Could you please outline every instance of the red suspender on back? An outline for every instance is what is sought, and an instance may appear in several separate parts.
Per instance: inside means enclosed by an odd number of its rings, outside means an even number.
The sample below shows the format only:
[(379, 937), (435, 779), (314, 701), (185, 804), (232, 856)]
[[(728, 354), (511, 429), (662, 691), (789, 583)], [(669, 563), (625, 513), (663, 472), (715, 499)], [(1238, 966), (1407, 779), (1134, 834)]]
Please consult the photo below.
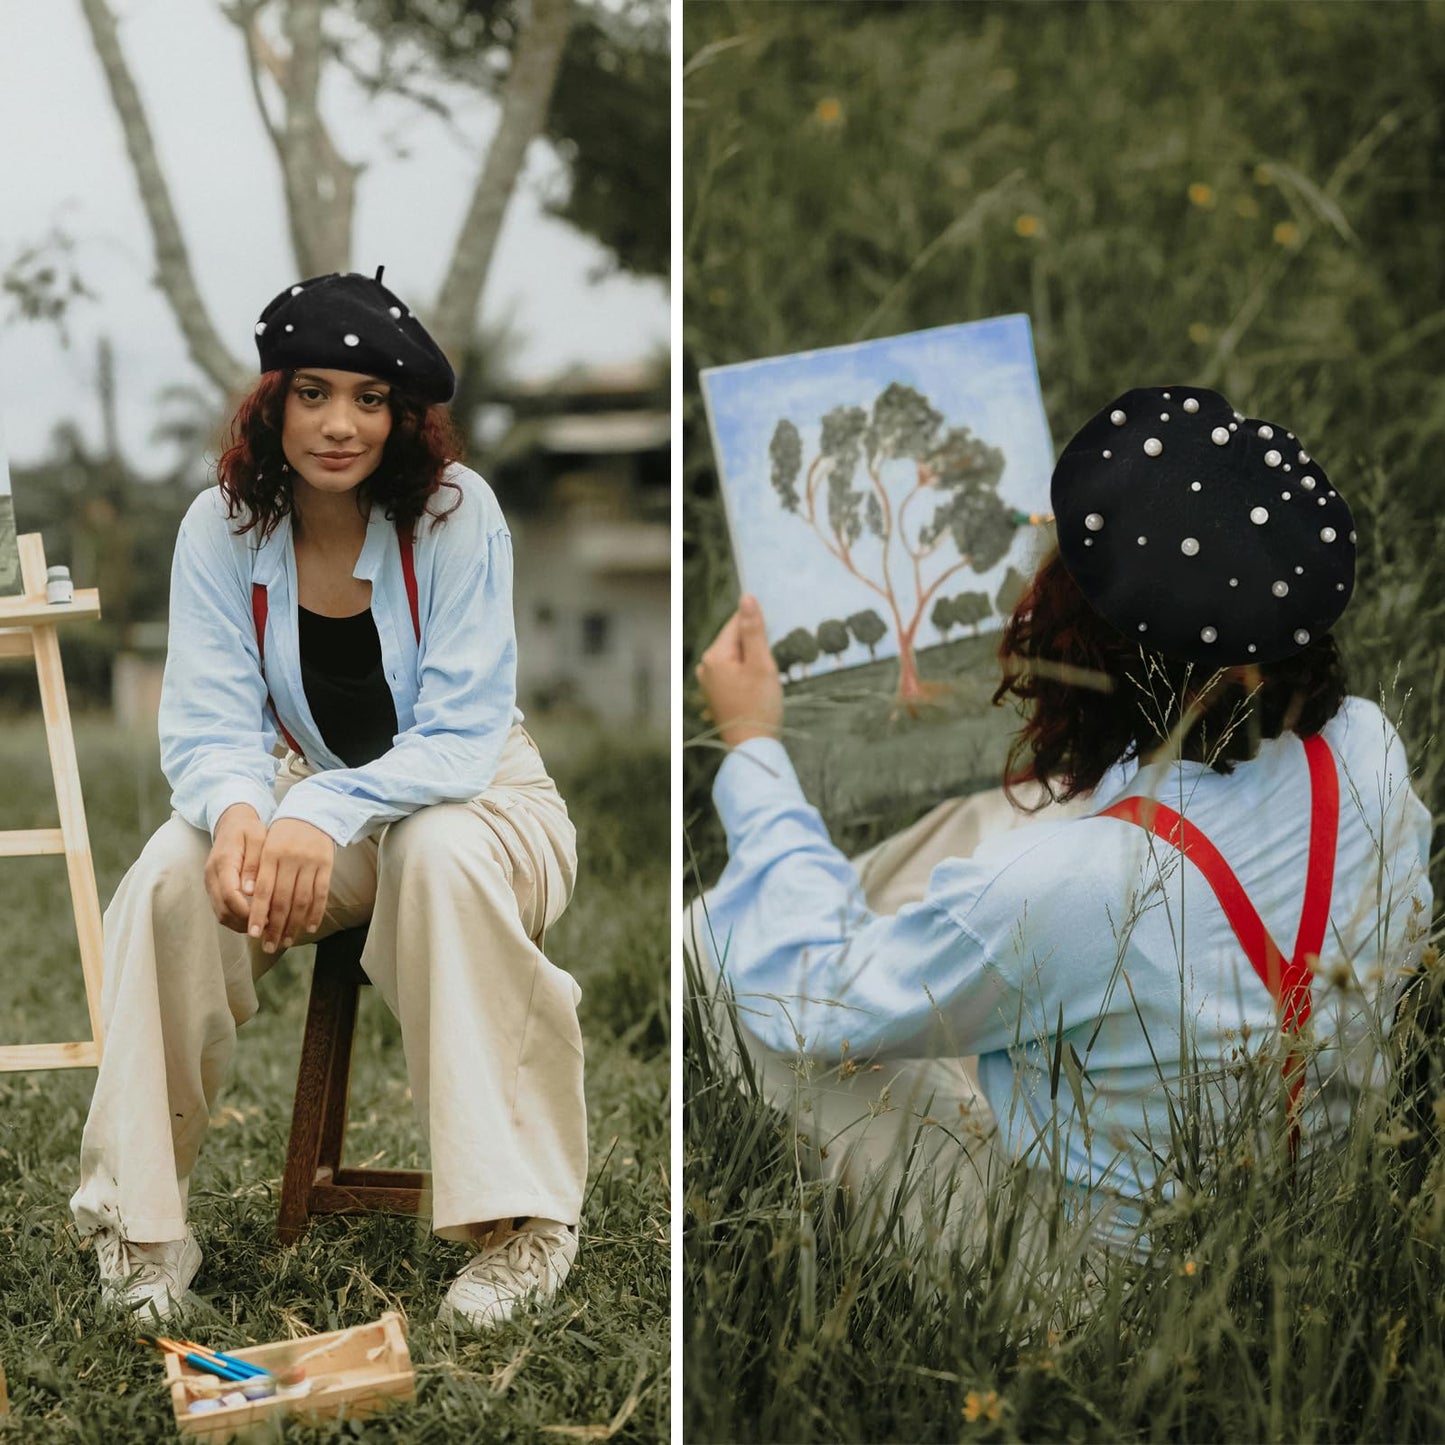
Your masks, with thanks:
[[(1154, 799), (1133, 796), (1122, 799), (1097, 814), (1132, 822), (1155, 834), (1195, 864), (1213, 890), (1249, 962), (1269, 990), (1279, 1010), (1283, 1030), (1295, 1034), (1311, 1016), (1311, 961), (1317, 964), (1327, 928), (1332, 891), (1339, 815), (1339, 783), (1333, 755), (1322, 737), (1316, 735), (1303, 740), (1311, 781), (1311, 827), (1303, 906), (1294, 952), (1285, 958), (1224, 858), (1201, 832), (1172, 809)], [(1303, 1060), (1292, 1050), (1284, 1065), (1290, 1104), (1290, 1148), (1296, 1149), (1299, 1134), (1298, 1105), (1303, 1085)]]
[[(413, 533), (409, 530), (399, 530), (398, 535), (403, 572), (415, 637), (420, 642), (419, 602), (414, 562)], [(252, 595), (252, 611), (261, 665), (264, 677), (264, 659), (265, 631), (268, 612), (267, 590), (263, 584), (253, 582)], [(283, 725), (268, 688), (267, 704), (271, 709), (286, 743), (296, 754), (304, 756), (302, 750)]]

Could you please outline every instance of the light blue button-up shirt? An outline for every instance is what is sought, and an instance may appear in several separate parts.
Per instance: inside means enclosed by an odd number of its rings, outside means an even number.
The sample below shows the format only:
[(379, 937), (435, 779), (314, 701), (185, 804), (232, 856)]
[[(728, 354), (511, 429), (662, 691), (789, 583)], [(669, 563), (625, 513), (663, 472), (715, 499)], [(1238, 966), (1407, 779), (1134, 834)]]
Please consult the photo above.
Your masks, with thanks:
[[(1281, 1039), (1273, 998), (1245, 958), (1207, 881), (1174, 850), (1125, 820), (1094, 816), (1041, 819), (982, 843), (972, 857), (940, 861), (922, 900), (888, 916), (869, 911), (854, 867), (834, 846), (779, 743), (757, 738), (734, 749), (718, 771), (713, 796), (727, 834), (730, 861), (706, 903), (711, 946), (746, 1026), (772, 1049), (835, 1058), (978, 1056), (980, 1080), (1011, 1155), (1038, 1163), (1052, 1157), (1070, 1183), (1143, 1198), (1171, 1148), (1171, 1116), (1183, 1080), (1220, 1092), (1226, 1107), (1239, 1088), (1235, 1061)], [(1339, 767), (1341, 808), (1331, 915), (1321, 966), (1324, 979), (1344, 968), (1352, 982), (1348, 991), (1315, 980), (1309, 1095), (1317, 1131), (1340, 1120), (1357, 1090), (1381, 1075), (1381, 1033), (1412, 949), (1410, 934), (1428, 924), (1430, 815), (1412, 791), (1401, 741), (1376, 704), (1351, 697), (1323, 731)], [(1224, 854), (1276, 941), (1292, 952), (1302, 907), (1309, 837), (1310, 787), (1303, 746), (1287, 733), (1226, 777), (1198, 763), (1115, 768), (1093, 795), (1099, 809), (1127, 792), (1153, 795), (1188, 817)]]
[[(289, 516), (259, 545), (254, 531), (237, 536), (218, 486), (197, 495), (181, 524), (172, 567), (168, 646), (159, 717), (161, 759), (178, 815), (212, 834), (222, 813), (235, 803), (250, 803), (265, 824), (286, 816), (311, 822), (342, 847), (423, 806), (473, 798), (490, 784), (516, 711), (511, 539), (494, 493), (477, 473), (453, 463), (430, 506), (446, 519), (421, 518), (413, 540), (421, 638), (415, 638), (396, 527), (373, 505), (353, 577), (372, 583), (372, 609), (399, 727), (390, 750), (362, 767), (349, 767), (328, 749), (312, 717), (300, 673), (296, 562)], [(282, 721), (317, 772), (291, 788), (278, 807), (273, 797), (278, 731), (266, 702), (268, 690)], [(252, 611), (252, 583), (266, 586), (268, 603), (263, 676)]]

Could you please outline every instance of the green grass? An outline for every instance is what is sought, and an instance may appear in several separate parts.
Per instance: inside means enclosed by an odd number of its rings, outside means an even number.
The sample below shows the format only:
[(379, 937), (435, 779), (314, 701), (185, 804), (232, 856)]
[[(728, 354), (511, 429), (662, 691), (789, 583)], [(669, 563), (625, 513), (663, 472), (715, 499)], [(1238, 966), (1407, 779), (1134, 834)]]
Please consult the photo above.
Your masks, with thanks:
[[(262, 1012), (241, 1031), (233, 1077), (222, 1096), (193, 1184), (191, 1214), (206, 1257), (196, 1287), (210, 1311), (188, 1328), (219, 1348), (344, 1327), (397, 1308), (407, 1316), (419, 1401), (355, 1426), (290, 1427), (287, 1440), (459, 1441), (568, 1439), (553, 1426), (599, 1438), (617, 1420), (616, 1440), (663, 1440), (669, 1429), (667, 774), (665, 753), (647, 745), (546, 734), (538, 739), (577, 822), (582, 870), (573, 904), (548, 939), (549, 955), (582, 983), (592, 1172), (577, 1266), (556, 1301), (488, 1336), (455, 1335), (433, 1323), (437, 1303), (466, 1254), (413, 1220), (379, 1216), (319, 1219), (296, 1247), (279, 1246), (273, 1228), (309, 977), (308, 950), (288, 954), (261, 984)], [(94, 1073), (82, 1071), (0, 1075), (0, 1349), (13, 1405), (0, 1440), (121, 1443), (169, 1437), (171, 1413), (157, 1359), (97, 1306), (95, 1263), (78, 1245), (67, 1210)], [(5, 860), (0, 881), (8, 943), (0, 1041), (76, 1039), (85, 1031), (84, 997), (61, 860)], [(126, 736), (97, 721), (80, 722), (77, 747), (102, 902), (170, 808), (151, 739)], [(407, 1092), (398, 1028), (382, 1005), (364, 993), (356, 1045), (347, 1158), (398, 1166), (425, 1159)], [(1, 828), (54, 824), (56, 815), (39, 720), (7, 719), (0, 731), (0, 775), (7, 779)]]
[[(777, 4), (719, 0), (684, 7), (684, 678), (736, 601), (736, 582), (696, 378), (700, 368), (1023, 310), (1032, 320), (1045, 402), (1056, 445), (1127, 386), (1189, 382), (1218, 388), (1250, 414), (1282, 419), (1305, 440), (1354, 509), (1361, 541), (1357, 597), (1337, 630), (1357, 694), (1385, 698), (1435, 816), (1445, 807), (1445, 581), (1436, 520), (1445, 508), (1445, 323), (1436, 282), (1445, 211), (1438, 170), (1445, 116), (1445, 13), (1437, 3)], [(1189, 1114), (1181, 1154), (1216, 1146), (1231, 1163), (1183, 1216), (1160, 1222), (1154, 1259), (1113, 1276), (1090, 1318), (1065, 1290), (1043, 1311), (1014, 1295), (1008, 1255), (928, 1258), (895, 1236), (861, 1247), (844, 1236), (796, 1166), (790, 1128), (729, 1071), (699, 1010), (684, 1010), (684, 1421), (687, 1440), (1429, 1440), (1443, 1438), (1445, 1178), (1432, 1103), (1442, 1098), (1438, 1016), (1387, 1116), (1298, 1182)], [(993, 725), (981, 712), (937, 719), (913, 774), (895, 755), (883, 677), (870, 686), (807, 684), (787, 706), (790, 749), (839, 846), (853, 854), (919, 814), (974, 764), (949, 754), (950, 728)], [(727, 855), (707, 794), (718, 757), (690, 695), (683, 806), (693, 890), (716, 875)], [(1441, 897), (1445, 871), (1437, 848), (1431, 875)]]

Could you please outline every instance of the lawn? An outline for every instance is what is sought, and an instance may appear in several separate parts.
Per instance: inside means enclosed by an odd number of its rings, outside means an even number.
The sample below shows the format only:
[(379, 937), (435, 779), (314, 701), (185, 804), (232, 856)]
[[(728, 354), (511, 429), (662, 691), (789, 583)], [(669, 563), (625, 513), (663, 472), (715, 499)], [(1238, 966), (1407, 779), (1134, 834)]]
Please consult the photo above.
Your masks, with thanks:
[[(1250, 415), (1281, 419), (1307, 441), (1353, 509), (1361, 540), (1356, 596), (1338, 631), (1355, 692), (1382, 700), (1411, 753), (1416, 788), (1438, 817), (1445, 804), (1445, 579), (1436, 521), (1445, 503), (1445, 322), (1437, 287), (1445, 214), (1441, 185), (1445, 27), (1438, 4), (1274, 3), (776, 4), (725, 0), (684, 7), (684, 678), (737, 599), (726, 528), (696, 377), (699, 369), (1022, 311), (1030, 316), (1055, 447), (1127, 386), (1181, 383), (1217, 388)], [(1445, 1438), (1445, 1179), (1439, 1014), (1412, 1045), (1403, 1083), (1340, 1152), (1298, 1177), (1217, 1122), (1184, 1110), (1176, 1166), (1185, 1181), (1212, 1180), (1155, 1225), (1155, 1254), (1138, 1269), (1116, 1271), (1087, 1311), (1077, 1289), (1032, 1302), (1020, 1297), (1002, 1212), (991, 1253), (925, 1252), (894, 1235), (863, 1245), (838, 1230), (826, 1201), (797, 1168), (792, 1132), (728, 1066), (712, 1021), (689, 999), (684, 1014), (684, 1421), (687, 1440), (1429, 1440)], [(800, 773), (841, 848), (855, 854), (947, 794), (980, 785), (979, 748), (989, 749), (997, 782), (1010, 718), (983, 705), (997, 669), (985, 646), (922, 665), (966, 668), (947, 706), (913, 724), (890, 716), (886, 670), (797, 683), (789, 691), (785, 730)], [(719, 754), (690, 690), (682, 804), (692, 892), (717, 876), (726, 848), (707, 795)], [(1438, 899), (1445, 881), (1438, 848), (1431, 871)]]
[[(287, 1430), (287, 1441), (665, 1440), (669, 1426), (669, 1177), (667, 761), (659, 747), (540, 729), (537, 737), (578, 825), (582, 871), (572, 907), (548, 939), (549, 955), (582, 983), (592, 1170), (577, 1266), (556, 1301), (488, 1336), (456, 1335), (434, 1323), (435, 1308), (465, 1254), (414, 1220), (379, 1216), (319, 1219), (296, 1247), (279, 1246), (273, 1231), (309, 977), (309, 949), (289, 953), (261, 984), (262, 1012), (241, 1032), (234, 1075), (220, 1101), (192, 1188), (192, 1219), (206, 1257), (195, 1289), (208, 1306), (190, 1333), (221, 1348), (345, 1327), (396, 1308), (406, 1316), (418, 1387), (418, 1403), (355, 1426)], [(67, 1209), (93, 1073), (76, 1071), (0, 1075), (0, 1348), (13, 1406), (0, 1440), (124, 1443), (166, 1438), (173, 1428), (159, 1363), (124, 1324), (97, 1309), (95, 1264), (76, 1238)], [(32, 1043), (80, 1037), (85, 1029), (83, 993), (62, 859), (5, 859), (0, 888), (9, 945), (0, 1040)], [(101, 902), (105, 903), (146, 838), (170, 813), (153, 737), (125, 735), (98, 719), (78, 722), (77, 745)], [(409, 1101), (398, 1029), (384, 1007), (365, 993), (356, 1044), (347, 1161), (399, 1166), (425, 1161)], [(0, 828), (54, 825), (56, 814), (39, 718), (7, 718), (0, 730), (0, 773), (8, 780)]]

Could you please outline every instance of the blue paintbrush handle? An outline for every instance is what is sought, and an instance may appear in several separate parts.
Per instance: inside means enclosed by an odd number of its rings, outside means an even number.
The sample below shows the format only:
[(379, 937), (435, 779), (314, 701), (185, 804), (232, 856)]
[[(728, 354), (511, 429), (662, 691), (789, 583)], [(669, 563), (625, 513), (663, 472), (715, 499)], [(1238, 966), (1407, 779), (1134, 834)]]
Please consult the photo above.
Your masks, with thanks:
[(209, 1351), (215, 1358), (231, 1368), (241, 1372), (246, 1378), (269, 1377), (273, 1373), (263, 1367), (219, 1351)]
[(231, 1381), (242, 1382), (251, 1377), (241, 1371), (194, 1352), (187, 1352), (184, 1357), (188, 1363), (201, 1370)]

